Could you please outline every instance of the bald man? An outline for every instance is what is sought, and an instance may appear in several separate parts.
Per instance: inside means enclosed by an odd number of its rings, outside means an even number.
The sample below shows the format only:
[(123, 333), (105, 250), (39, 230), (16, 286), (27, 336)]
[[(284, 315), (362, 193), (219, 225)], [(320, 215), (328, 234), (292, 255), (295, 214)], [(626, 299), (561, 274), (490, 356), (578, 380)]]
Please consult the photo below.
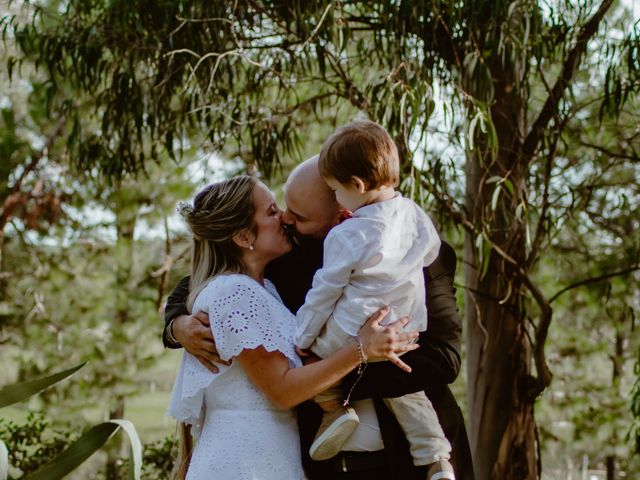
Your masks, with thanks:
[[(460, 366), (460, 321), (457, 310), (453, 285), (456, 263), (455, 253), (448, 244), (443, 242), (438, 259), (424, 271), (429, 315), (429, 328), (419, 336), (421, 348), (403, 355), (403, 360), (412, 367), (412, 373), (405, 373), (387, 361), (368, 365), (362, 378), (356, 383), (354, 374), (343, 381), (343, 389), (352, 390), (351, 398), (361, 421), (358, 428), (346, 443), (341, 453), (330, 460), (316, 462), (310, 459), (308, 451), (322, 417), (322, 410), (314, 402), (306, 402), (298, 407), (298, 416), (304, 467), (309, 480), (333, 479), (344, 480), (426, 479), (426, 468), (413, 466), (408, 444), (395, 418), (382, 402), (382, 398), (395, 397), (418, 391), (425, 391), (435, 408), (446, 436), (452, 445), (452, 462), (458, 480), (474, 479), (470, 453), (462, 414), (448, 386), (457, 377)], [(322, 266), (322, 241), (331, 228), (349, 217), (350, 213), (336, 202), (334, 195), (319, 174), (316, 156), (298, 165), (291, 173), (285, 186), (286, 209), (282, 220), (294, 233), (296, 245), (290, 253), (272, 262), (264, 275), (276, 285), (285, 305), (294, 313), (298, 310), (311, 286), (314, 273)], [(213, 372), (218, 358), (206, 315), (199, 313), (190, 316), (184, 304), (188, 291), (188, 276), (179, 283), (169, 297), (165, 311), (164, 345), (170, 348), (184, 347)]]

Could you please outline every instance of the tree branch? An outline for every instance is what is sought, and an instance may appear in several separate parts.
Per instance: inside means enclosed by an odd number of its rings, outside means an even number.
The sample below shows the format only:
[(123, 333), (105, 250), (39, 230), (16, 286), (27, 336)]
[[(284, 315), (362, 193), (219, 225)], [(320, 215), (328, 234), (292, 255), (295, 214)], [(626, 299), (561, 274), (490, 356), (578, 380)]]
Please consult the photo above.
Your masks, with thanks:
[(582, 145), (589, 148), (592, 148), (611, 157), (629, 160), (633, 162), (640, 162), (640, 156), (636, 155), (630, 155), (620, 152), (616, 152), (609, 150), (604, 147), (584, 142), (581, 142)]
[(552, 170), (557, 150), (557, 145), (560, 138), (560, 134), (568, 122), (571, 116), (567, 115), (563, 120), (557, 131), (548, 155), (544, 173), (544, 186), (541, 211), (538, 220), (531, 249), (525, 264), (530, 267), (534, 263), (543, 240), (547, 231), (545, 227), (545, 219), (550, 207), (549, 202), (549, 190)]
[(531, 279), (529, 275), (523, 273), (522, 277), (526, 286), (531, 293), (535, 300), (541, 310), (540, 320), (536, 330), (534, 349), (533, 355), (536, 367), (537, 377), (529, 390), (528, 395), (530, 400), (534, 401), (543, 390), (550, 384), (552, 377), (551, 372), (547, 364), (544, 349), (553, 312), (549, 301), (540, 289)]
[(446, 198), (434, 189), (430, 189), (427, 181), (423, 178), (420, 179), (422, 187), (431, 192), (437, 200), (440, 206), (444, 207), (454, 224), (462, 226), (465, 230), (471, 234), (477, 234), (477, 229), (468, 218), (465, 212), (461, 209), (455, 206), (452, 198), (448, 195)]
[(588, 42), (595, 34), (602, 19), (612, 4), (614, 0), (604, 0), (595, 14), (586, 23), (578, 35), (575, 46), (569, 52), (563, 63), (562, 71), (523, 144), (522, 151), (527, 158), (531, 158), (535, 152), (551, 119), (556, 113), (564, 92), (568, 87), (576, 72), (582, 57), (586, 50)]
[(624, 275), (640, 270), (640, 265), (634, 265), (634, 266), (621, 270), (613, 272), (606, 273), (599, 276), (586, 279), (571, 284), (564, 288), (559, 291), (548, 300), (550, 304), (563, 294), (568, 291), (575, 288), (586, 285), (596, 283), (611, 278)]
[(2, 208), (0, 211), (0, 231), (3, 231), (6, 225), (10, 215), (7, 211), (7, 200), (14, 194), (21, 190), (22, 184), (29, 173), (33, 171), (44, 157), (47, 156), (55, 141), (60, 134), (66, 122), (66, 116), (63, 115), (56, 124), (52, 132), (48, 138), (43, 148), (39, 151), (37, 155), (33, 157), (20, 176), (10, 189), (6, 198), (2, 199)]
[[(171, 255), (171, 249), (172, 245), (167, 217), (165, 215), (163, 222), (165, 237), (165, 257), (164, 264), (159, 271), (160, 271), (160, 280), (158, 284), (158, 292), (156, 302), (156, 311), (161, 312), (162, 310), (162, 300), (165, 292), (168, 286), (169, 276), (173, 262)], [(159, 275), (155, 271), (152, 275), (153, 276)]]

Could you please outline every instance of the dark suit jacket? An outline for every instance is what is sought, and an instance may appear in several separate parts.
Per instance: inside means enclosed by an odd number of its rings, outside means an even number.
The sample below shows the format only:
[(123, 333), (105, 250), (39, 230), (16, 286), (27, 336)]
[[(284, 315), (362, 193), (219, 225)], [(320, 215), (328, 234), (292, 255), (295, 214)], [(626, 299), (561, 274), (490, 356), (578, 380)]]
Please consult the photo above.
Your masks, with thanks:
[[(380, 399), (424, 390), (433, 404), (446, 435), (452, 445), (452, 462), (459, 480), (474, 479), (469, 446), (461, 410), (447, 385), (455, 380), (460, 370), (460, 344), (461, 326), (455, 299), (453, 281), (456, 265), (455, 251), (443, 241), (437, 260), (425, 270), (425, 277), (429, 323), (427, 331), (421, 333), (419, 338), (420, 348), (404, 355), (402, 359), (412, 367), (412, 374), (407, 374), (388, 361), (368, 364), (363, 376), (355, 385), (350, 399), (374, 398), (385, 447), (384, 453), (390, 479), (408, 479), (425, 477), (413, 467), (407, 442), (398, 423)], [(298, 310), (311, 286), (314, 273), (322, 264), (322, 242), (306, 239), (290, 253), (272, 262), (264, 275), (275, 284), (286, 306), (294, 313)], [(327, 462), (313, 462), (308, 455), (308, 450), (319, 425), (322, 413), (314, 402), (306, 402), (298, 407), (299, 425), (304, 466), (310, 480), (335, 478), (327, 469)], [(169, 296), (165, 310), (165, 327), (172, 318), (189, 313), (184, 303), (188, 292), (188, 276), (176, 286)], [(356, 378), (355, 371), (342, 382), (345, 390), (351, 388)], [(166, 347), (173, 348), (179, 347), (168, 342), (165, 329), (163, 340)]]

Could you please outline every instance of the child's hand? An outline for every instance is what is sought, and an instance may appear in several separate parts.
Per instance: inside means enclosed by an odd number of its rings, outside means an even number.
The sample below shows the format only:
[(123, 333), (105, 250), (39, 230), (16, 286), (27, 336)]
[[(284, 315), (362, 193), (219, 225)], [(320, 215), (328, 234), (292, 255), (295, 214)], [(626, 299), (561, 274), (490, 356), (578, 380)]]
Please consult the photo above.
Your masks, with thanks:
[(295, 348), (296, 352), (300, 357), (305, 365), (309, 364), (314, 363), (320, 360), (320, 358), (315, 355), (308, 350), (306, 350), (302, 349), (297, 346)]
[(295, 346), (295, 350), (299, 357), (300, 356), (302, 358), (308, 357), (311, 355), (308, 350), (303, 349), (297, 346)]

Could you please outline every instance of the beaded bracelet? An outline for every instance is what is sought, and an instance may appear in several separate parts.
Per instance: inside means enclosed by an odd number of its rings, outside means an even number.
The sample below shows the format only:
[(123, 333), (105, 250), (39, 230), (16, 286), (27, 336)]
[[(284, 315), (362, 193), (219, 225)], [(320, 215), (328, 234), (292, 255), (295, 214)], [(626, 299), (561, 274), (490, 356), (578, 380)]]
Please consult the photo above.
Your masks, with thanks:
[(367, 364), (367, 358), (364, 352), (364, 350), (361, 342), (358, 336), (353, 337), (353, 338), (356, 344), (358, 351), (360, 359), (360, 366), (362, 366), (362, 364)]
[(367, 358), (364, 352), (361, 341), (360, 341), (358, 336), (353, 337), (356, 344), (360, 359), (357, 372), (357, 378), (351, 386), (347, 395), (343, 403), (343, 407), (349, 406), (351, 395), (355, 387), (358, 382), (362, 377), (367, 365)]

